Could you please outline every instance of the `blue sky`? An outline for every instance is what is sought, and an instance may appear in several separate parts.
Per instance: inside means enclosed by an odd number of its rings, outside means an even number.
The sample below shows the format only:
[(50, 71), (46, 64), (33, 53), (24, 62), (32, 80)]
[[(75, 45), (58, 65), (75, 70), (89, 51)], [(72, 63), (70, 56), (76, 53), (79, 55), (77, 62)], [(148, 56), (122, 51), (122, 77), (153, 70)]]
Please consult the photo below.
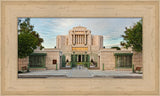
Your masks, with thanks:
[(123, 33), (124, 35), (125, 27), (127, 27), (132, 26), (142, 18), (31, 18), (31, 25), (34, 25), (34, 30), (37, 31), (44, 40), (43, 44), (42, 45), (46, 48), (54, 48), (56, 45), (56, 36), (59, 35), (67, 35), (69, 30), (76, 26), (82, 26), (87, 27), (90, 31), (91, 29), (91, 34), (96, 35), (103, 35), (103, 45), (109, 48), (109, 47), (116, 46), (120, 46), (120, 41), (124, 40), (123, 39), (121, 36)]

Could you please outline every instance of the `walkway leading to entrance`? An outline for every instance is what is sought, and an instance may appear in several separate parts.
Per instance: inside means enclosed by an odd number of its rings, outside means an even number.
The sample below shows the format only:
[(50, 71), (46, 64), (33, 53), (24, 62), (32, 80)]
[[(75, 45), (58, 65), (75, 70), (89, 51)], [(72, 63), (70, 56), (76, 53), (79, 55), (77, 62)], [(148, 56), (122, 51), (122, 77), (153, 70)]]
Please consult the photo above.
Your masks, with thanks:
[(73, 68), (67, 75), (67, 77), (80, 77), (78, 78), (85, 77), (93, 77), (93, 75), (89, 72), (87, 68)]
[(59, 77), (64, 78), (129, 78), (127, 79), (134, 78), (139, 78), (141, 79), (143, 75), (144, 74), (139, 74), (133, 73), (130, 71), (113, 71), (105, 70), (107, 71), (95, 70), (89, 70), (86, 68), (74, 68), (70, 70), (50, 70), (38, 71), (34, 71), (26, 73), (22, 73), (18, 74), (18, 77), (21, 78), (54, 78), (58, 77), (59, 79)]

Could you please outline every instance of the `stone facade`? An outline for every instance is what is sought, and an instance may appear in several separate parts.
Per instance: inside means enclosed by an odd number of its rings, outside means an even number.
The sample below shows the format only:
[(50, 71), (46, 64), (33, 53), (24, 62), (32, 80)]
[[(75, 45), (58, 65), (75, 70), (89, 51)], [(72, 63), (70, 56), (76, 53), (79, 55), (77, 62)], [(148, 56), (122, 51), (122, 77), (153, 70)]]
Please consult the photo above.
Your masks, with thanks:
[(91, 31), (86, 28), (87, 27), (77, 26), (79, 27), (75, 27), (71, 30), (70, 30), (68, 35), (58, 35), (56, 41), (57, 39), (56, 43), (56, 47), (57, 49), (61, 49), (64, 54), (67, 53), (73, 53), (73, 51), (78, 52), (82, 52), (84, 53), (85, 51), (89, 52), (94, 51), (98, 52), (99, 50), (103, 48), (103, 36), (99, 35), (91, 35)]
[(55, 71), (56, 67), (56, 64), (53, 64), (53, 60), (56, 60), (57, 64), (57, 69), (58, 69), (61, 67), (59, 66), (61, 61), (60, 60), (61, 56), (61, 52), (59, 50), (55, 50), (49, 49), (51, 50), (46, 49), (45, 52), (47, 53), (46, 60), (46, 68), (49, 69), (54, 69)]
[[(61, 60), (60, 62), (61, 55), (61, 51), (57, 50), (59, 49), (52, 48), (48, 48), (41, 51), (42, 50), (35, 50), (34, 53), (43, 53), (41, 52), (48, 54), (46, 55), (45, 66), (47, 70), (56, 70), (56, 65), (58, 70), (60, 68), (60, 64)], [(53, 60), (56, 60), (56, 62), (54, 65)]]
[[(94, 61), (98, 63), (98, 56), (99, 50), (103, 49), (103, 36), (99, 35), (92, 35), (90, 30), (89, 30), (85, 27), (79, 26), (77, 27), (73, 27), (73, 29), (69, 30), (69, 34), (67, 35), (61, 35), (57, 36), (56, 41), (57, 39), (56, 44), (56, 48), (62, 51), (62, 54), (64, 54), (66, 58), (67, 61), (68, 59), (70, 63), (71, 59), (71, 54), (72, 56), (73, 52), (76, 52), (74, 53), (82, 56), (78, 57), (77, 58), (77, 59), (81, 58), (82, 60), (82, 58), (85, 53), (89, 54), (90, 58), (90, 60), (92, 59)], [(99, 67), (99, 64), (98, 65)]]
[[(137, 53), (132, 51), (132, 49), (127, 49), (121, 48), (121, 50), (114, 49), (108, 48), (103, 48), (103, 36), (101, 35), (93, 35), (91, 34), (91, 30), (89, 30), (85, 27), (79, 26), (76, 27), (72, 27), (74, 28), (70, 30), (69, 31), (68, 35), (58, 35), (56, 39), (56, 48), (46, 48), (42, 50), (35, 50), (34, 53), (46, 53), (45, 66), (47, 70), (53, 70), (60, 69), (65, 66), (63, 64), (63, 63), (68, 64), (66, 65), (73, 63), (73, 57), (76, 58), (76, 62), (80, 63), (87, 62), (91, 62), (90, 65), (96, 67), (96, 69), (103, 70), (121, 70), (121, 69), (126, 70), (131, 70), (132, 65), (129, 66), (129, 68), (121, 68), (125, 66), (124, 64), (125, 64), (129, 62), (135, 65), (134, 67), (143, 67), (142, 64), (142, 53)], [(129, 56), (123, 56), (121, 57), (124, 53), (124, 55), (129, 54), (133, 54), (132, 58), (130, 58), (130, 61), (125, 60), (128, 59)], [(120, 56), (117, 62), (117, 57), (114, 55), (118, 53)], [(19, 70), (22, 65), (21, 61), (19, 61)], [(115, 65), (118, 63), (120, 65)], [(119, 66), (118, 69), (117, 68), (116, 66)], [(119, 60), (119, 59), (123, 59), (121, 60)], [(88, 56), (87, 58), (85, 57)]]
[(142, 53), (140, 52), (136, 53), (138, 52), (133, 52), (132, 64), (134, 64), (134, 69), (136, 69), (136, 67), (143, 67), (142, 60), (143, 60), (142, 57)]
[[(107, 49), (106, 50), (102, 50), (100, 54), (100, 65), (101, 67), (100, 68), (101, 70), (103, 70), (103, 66), (104, 66), (104, 70), (114, 70), (115, 69), (115, 56), (114, 56), (114, 53), (116, 50), (111, 49), (111, 50), (107, 50)], [(103, 65), (104, 64), (104, 65)]]
[(29, 61), (29, 57), (25, 57), (27, 58), (25, 58), (20, 59), (19, 57), (18, 62), (18, 68), (19, 72), (21, 70), (26, 70), (27, 66), (28, 68)]

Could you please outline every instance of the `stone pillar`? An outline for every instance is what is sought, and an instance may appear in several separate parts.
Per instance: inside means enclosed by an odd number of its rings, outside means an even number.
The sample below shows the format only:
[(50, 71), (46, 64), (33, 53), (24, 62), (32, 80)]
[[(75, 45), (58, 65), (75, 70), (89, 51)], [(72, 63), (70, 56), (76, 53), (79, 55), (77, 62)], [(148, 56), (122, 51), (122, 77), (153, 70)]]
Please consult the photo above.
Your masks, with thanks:
[(85, 34), (84, 36), (84, 41), (83, 39), (85, 45)]
[(88, 35), (86, 35), (86, 43), (88, 46)]
[(85, 43), (85, 33), (84, 35), (84, 45)]
[(75, 36), (75, 45), (76, 43), (76, 34)]
[(71, 38), (72, 42), (71, 44), (75, 44), (74, 43), (73, 39), (74, 41), (73, 37), (74, 38), (72, 34), (72, 40)]
[(79, 36), (79, 45), (80, 43), (80, 34)]
[(81, 35), (81, 44), (83, 44), (83, 35)]
[(82, 44), (82, 36), (80, 34), (80, 44)]
[(82, 36), (82, 45), (83, 43), (83, 34)]
[(77, 36), (77, 45), (78, 43), (78, 34)]
[(74, 44), (74, 35), (72, 35), (72, 44)]
[(81, 43), (81, 34), (80, 36), (80, 45)]
[(80, 35), (80, 44), (82, 44), (82, 35)]
[(84, 36), (84, 44), (86, 44), (86, 33)]
[(79, 44), (81, 44), (81, 38), (79, 34)]
[(87, 34), (86, 37), (86, 45), (88, 43), (87, 40)]
[(75, 44), (75, 34), (73, 34), (73, 44)]
[(76, 38), (74, 33), (74, 44), (76, 44)]
[(76, 37), (76, 45), (77, 43), (78, 40), (77, 39), (77, 34)]
[(73, 35), (74, 37), (74, 45), (75, 43), (75, 34)]
[(81, 43), (80, 38), (80, 34), (79, 37), (79, 45)]
[(77, 44), (79, 44), (79, 35), (77, 35)]
[(83, 35), (81, 35), (81, 44), (83, 44)]
[(81, 43), (80, 38), (80, 34), (79, 37), (79, 45)]
[(84, 34), (83, 36), (83, 45), (84, 43)]

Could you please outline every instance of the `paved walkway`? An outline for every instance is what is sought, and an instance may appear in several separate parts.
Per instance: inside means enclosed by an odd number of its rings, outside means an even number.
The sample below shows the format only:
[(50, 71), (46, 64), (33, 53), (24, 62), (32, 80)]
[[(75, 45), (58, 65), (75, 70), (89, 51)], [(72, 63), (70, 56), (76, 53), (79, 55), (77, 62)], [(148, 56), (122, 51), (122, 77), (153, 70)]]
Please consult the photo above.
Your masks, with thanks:
[(80, 69), (74, 68), (71, 70), (70, 71), (67, 75), (67, 77), (80, 77), (78, 78), (87, 77), (92, 77), (94, 76), (90, 73), (92, 72), (89, 72), (87, 68)]
[(144, 74), (139, 74), (133, 73), (130, 71), (110, 71), (106, 70), (108, 71), (94, 70), (89, 70), (86, 68), (80, 68), (82, 69), (76, 68), (74, 68), (70, 70), (53, 70), (37, 71), (25, 73), (22, 73), (18, 74), (18, 77), (21, 78), (42, 78), (57, 77), (75, 78), (142, 78), (142, 75)]

